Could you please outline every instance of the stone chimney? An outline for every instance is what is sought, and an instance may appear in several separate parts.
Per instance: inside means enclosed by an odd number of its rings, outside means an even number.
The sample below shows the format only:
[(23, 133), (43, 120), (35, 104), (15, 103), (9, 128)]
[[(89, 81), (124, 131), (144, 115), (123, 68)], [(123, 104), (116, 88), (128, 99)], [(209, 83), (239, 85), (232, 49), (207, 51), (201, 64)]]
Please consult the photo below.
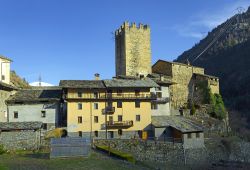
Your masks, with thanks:
[(95, 73), (94, 76), (95, 76), (95, 80), (100, 80), (100, 74), (99, 73)]

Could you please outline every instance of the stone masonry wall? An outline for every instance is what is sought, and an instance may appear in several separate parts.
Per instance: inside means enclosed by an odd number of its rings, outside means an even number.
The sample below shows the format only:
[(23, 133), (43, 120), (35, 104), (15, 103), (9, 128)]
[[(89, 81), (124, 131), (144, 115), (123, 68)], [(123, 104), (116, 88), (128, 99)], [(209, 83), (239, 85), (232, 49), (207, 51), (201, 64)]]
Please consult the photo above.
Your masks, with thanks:
[(6, 150), (22, 150), (24, 149), (29, 150), (33, 150), (39, 148), (40, 144), (40, 131), (27, 130), (25, 131), (18, 131), (4, 132), (0, 132), (0, 144), (2, 144)]
[(130, 24), (126, 22), (116, 31), (116, 75), (138, 76), (136, 75), (138, 74), (142, 74), (146, 75), (150, 73), (151, 73), (151, 55), (150, 34), (150, 28), (146, 25), (139, 24), (138, 28), (134, 22), (132, 25), (128, 25)]
[(5, 104), (5, 100), (7, 100), (11, 94), (11, 93), (10, 91), (0, 90), (0, 122), (7, 122), (7, 105)]

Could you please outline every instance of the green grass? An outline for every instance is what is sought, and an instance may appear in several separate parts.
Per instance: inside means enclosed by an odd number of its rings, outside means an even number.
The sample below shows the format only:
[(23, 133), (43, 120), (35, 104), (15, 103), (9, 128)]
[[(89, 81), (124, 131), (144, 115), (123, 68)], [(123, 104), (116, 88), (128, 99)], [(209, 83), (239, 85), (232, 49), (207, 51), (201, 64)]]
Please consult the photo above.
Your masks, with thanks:
[(104, 154), (97, 152), (92, 151), (92, 152), (88, 158), (79, 157), (71, 158), (61, 158), (49, 159), (49, 153), (44, 153), (46, 152), (41, 153), (37, 152), (38, 153), (29, 152), (19, 152), (10, 154), (6, 154), (0, 155), (0, 170), (11, 169), (18, 169), (41, 170), (46, 169), (50, 170), (79, 169), (104, 170), (122, 170), (129, 169), (133, 170), (142, 169), (151, 169), (141, 164), (132, 164), (126, 161), (110, 157)]
[(99, 150), (104, 151), (108, 153), (110, 153), (110, 155), (115, 156), (128, 161), (132, 163), (135, 163), (136, 162), (133, 156), (134, 155), (130, 155), (132, 154), (122, 152), (108, 147), (108, 146), (101, 145), (97, 145), (96, 148)]

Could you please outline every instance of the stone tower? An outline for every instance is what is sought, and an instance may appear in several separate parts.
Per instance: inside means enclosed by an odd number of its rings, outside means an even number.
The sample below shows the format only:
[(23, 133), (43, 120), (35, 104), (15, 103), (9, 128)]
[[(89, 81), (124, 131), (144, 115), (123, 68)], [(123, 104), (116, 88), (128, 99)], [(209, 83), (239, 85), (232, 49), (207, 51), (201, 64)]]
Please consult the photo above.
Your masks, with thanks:
[(150, 33), (150, 29), (148, 25), (139, 24), (137, 27), (135, 23), (131, 24), (127, 23), (129, 22), (124, 22), (122, 26), (118, 29), (115, 32), (115, 44), (116, 66), (116, 76), (122, 75), (129, 76), (133, 76), (146, 75), (151, 73), (151, 56)]

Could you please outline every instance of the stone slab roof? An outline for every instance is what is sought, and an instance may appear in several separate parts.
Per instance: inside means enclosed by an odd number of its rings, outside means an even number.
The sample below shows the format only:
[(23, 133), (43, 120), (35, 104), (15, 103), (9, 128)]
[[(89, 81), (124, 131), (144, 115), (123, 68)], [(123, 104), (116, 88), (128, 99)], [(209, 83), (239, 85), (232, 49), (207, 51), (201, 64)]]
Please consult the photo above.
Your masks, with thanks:
[(161, 74), (155, 73), (150, 73), (152, 74), (148, 74), (147, 78), (148, 77), (158, 84), (161, 85), (171, 85), (176, 84), (176, 83), (172, 81), (172, 77)]
[(36, 130), (41, 128), (42, 126), (42, 122), (0, 122), (0, 131), (18, 130)]
[(0, 81), (0, 90), (7, 90), (8, 91), (17, 90), (17, 88), (15, 87)]
[(192, 121), (184, 117), (180, 116), (152, 116), (152, 125), (156, 127), (167, 127), (169, 126), (174, 128), (182, 132), (182, 133), (197, 132), (202, 132), (203, 130), (204, 129), (200, 126), (196, 124)]
[(100, 89), (104, 89), (105, 87), (105, 86), (102, 80), (61, 80), (59, 84), (59, 86), (63, 87), (64, 88), (82, 88), (91, 89), (95, 88)]
[(20, 102), (25, 103), (32, 103), (49, 102), (53, 102), (61, 100), (62, 92), (61, 88), (54, 89), (50, 89), (42, 88), (40, 89), (31, 89), (21, 90), (16, 93), (7, 100), (7, 103), (16, 103)]
[(206, 77), (210, 78), (219, 79), (219, 77), (209, 75), (205, 74), (194, 73), (194, 75)]
[(196, 66), (186, 64), (178, 62), (167, 61), (163, 60), (159, 60), (151, 67), (153, 67), (159, 62), (167, 63), (179, 65), (191, 67), (204, 69), (204, 68)]
[(0, 58), (3, 59), (7, 60), (11, 62), (13, 61), (11, 59), (4, 56), (0, 55)]
[(119, 87), (117, 88), (122, 87), (124, 88), (129, 87), (127, 88), (132, 87), (149, 88), (154, 87), (159, 87), (159, 85), (157, 84), (152, 80), (148, 78), (143, 78), (145, 79), (118, 79), (104, 80), (104, 83), (107, 88), (114, 88)]

